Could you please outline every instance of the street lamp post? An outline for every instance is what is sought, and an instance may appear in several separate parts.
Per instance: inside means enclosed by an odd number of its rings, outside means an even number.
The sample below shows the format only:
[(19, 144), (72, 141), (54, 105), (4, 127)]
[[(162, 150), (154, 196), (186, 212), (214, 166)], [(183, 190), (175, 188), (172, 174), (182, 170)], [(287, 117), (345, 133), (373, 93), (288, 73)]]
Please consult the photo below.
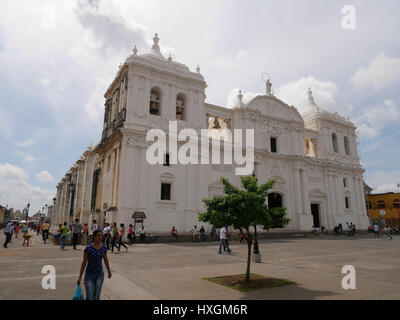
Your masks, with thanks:
[(27, 204), (26, 219), (26, 224), (28, 224), (28, 216), (30, 205), (30, 203)]
[(54, 197), (53, 200), (53, 206), (52, 219), (52, 223), (54, 219), (55, 221), (56, 219), (55, 220), (56, 214), (56, 197)]
[(3, 219), (3, 225), (5, 222), (7, 217), (7, 213), (8, 203), (5, 208)]
[[(253, 258), (254, 262), (259, 263), (261, 263), (261, 256), (259, 250), (257, 235), (257, 233), (256, 224), (254, 225), (255, 235), (255, 239), (253, 249)], [(256, 176), (254, 170), (252, 175), (254, 179)]]

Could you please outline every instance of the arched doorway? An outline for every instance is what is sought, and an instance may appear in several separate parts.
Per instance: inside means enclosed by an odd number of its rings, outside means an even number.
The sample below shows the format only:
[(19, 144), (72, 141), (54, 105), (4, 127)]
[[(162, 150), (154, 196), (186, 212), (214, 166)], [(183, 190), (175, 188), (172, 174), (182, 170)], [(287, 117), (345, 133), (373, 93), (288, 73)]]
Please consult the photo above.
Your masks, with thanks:
[[(269, 193), (268, 196), (268, 206), (270, 209), (275, 208), (283, 207), (283, 202), (282, 195), (277, 193)], [(275, 225), (276, 228), (283, 228), (283, 225), (279, 224), (281, 225)]]
[(313, 226), (317, 228), (321, 227), (320, 226), (320, 205), (315, 203), (312, 203), (311, 206), (311, 213), (313, 217)]

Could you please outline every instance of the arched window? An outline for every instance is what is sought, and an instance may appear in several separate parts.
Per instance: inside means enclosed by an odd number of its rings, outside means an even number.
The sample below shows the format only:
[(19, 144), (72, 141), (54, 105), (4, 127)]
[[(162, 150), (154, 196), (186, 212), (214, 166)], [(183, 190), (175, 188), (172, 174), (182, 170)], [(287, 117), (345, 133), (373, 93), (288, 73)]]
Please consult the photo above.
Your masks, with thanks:
[(185, 116), (186, 98), (184, 94), (181, 93), (177, 95), (176, 102), (176, 119), (179, 120), (185, 120)]
[(334, 133), (332, 133), (332, 144), (334, 152), (338, 153), (339, 152), (338, 149), (337, 135)]
[(396, 199), (394, 200), (393, 201), (393, 208), (400, 208), (400, 199)]
[(160, 115), (160, 108), (161, 94), (161, 90), (158, 88), (153, 88), (151, 89), (150, 98), (150, 104), (149, 108), (150, 114), (156, 115)]
[(345, 136), (344, 139), (344, 147), (346, 155), (350, 155), (350, 150), (349, 141), (347, 136)]
[(379, 200), (376, 205), (377, 209), (385, 209), (385, 202), (383, 200)]

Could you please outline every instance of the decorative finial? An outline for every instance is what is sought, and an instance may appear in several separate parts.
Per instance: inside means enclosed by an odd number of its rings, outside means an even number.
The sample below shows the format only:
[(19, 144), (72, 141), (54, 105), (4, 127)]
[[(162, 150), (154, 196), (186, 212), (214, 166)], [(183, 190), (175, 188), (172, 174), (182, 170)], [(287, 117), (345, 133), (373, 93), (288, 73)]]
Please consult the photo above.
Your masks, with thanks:
[(240, 89), (239, 92), (238, 96), (239, 102), (242, 102), (243, 96), (242, 92)]
[(154, 45), (158, 45), (159, 40), (158, 35), (156, 32), (155, 35), (153, 38)]
[(199, 65), (197, 65), (196, 72), (199, 73), (200, 73), (200, 69)]
[(317, 106), (314, 100), (311, 89), (309, 87), (308, 89), (308, 101), (309, 105), (313, 106)]
[(134, 55), (136, 56), (138, 51), (136, 47), (136, 46), (135, 44), (133, 51)]
[(172, 60), (171, 54), (169, 54), (168, 61), (169, 62), (173, 61)]
[(160, 39), (159, 40), (158, 35), (156, 32), (155, 35), (153, 38), (153, 42), (152, 51), (151, 49), (152, 54), (159, 55), (157, 56), (163, 57), (162, 53), (161, 55), (160, 47), (159, 47), (158, 43)]
[(271, 90), (272, 86), (272, 84), (269, 79), (266, 81), (266, 92), (268, 96), (271, 96), (272, 94)]

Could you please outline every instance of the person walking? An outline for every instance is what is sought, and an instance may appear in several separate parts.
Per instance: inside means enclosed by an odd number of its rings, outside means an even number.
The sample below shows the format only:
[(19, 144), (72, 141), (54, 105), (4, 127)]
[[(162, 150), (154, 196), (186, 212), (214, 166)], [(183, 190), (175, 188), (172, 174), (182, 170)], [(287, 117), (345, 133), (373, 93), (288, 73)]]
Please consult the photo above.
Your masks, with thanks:
[(64, 222), (63, 226), (61, 228), (60, 245), (60, 250), (65, 250), (66, 242), (66, 238), (69, 231), (69, 226), (68, 228), (67, 222)]
[(143, 242), (144, 244), (145, 240), (145, 233), (146, 235), (145, 229), (143, 224), (139, 232), (140, 234), (140, 238), (141, 242)]
[(114, 252), (114, 247), (118, 249), (118, 247), (117, 245), (119, 241), (119, 233), (116, 226), (116, 223), (114, 223), (113, 226), (111, 233), (112, 240), (111, 241), (111, 250), (113, 254)]
[[(27, 224), (24, 224), (22, 229), (23, 231), (24, 236), (28, 231), (28, 227)], [(33, 232), (33, 229), (32, 230)]]
[(198, 233), (197, 229), (197, 225), (194, 225), (193, 229), (191, 230), (192, 236), (192, 241), (195, 241), (197, 236), (197, 231)]
[(96, 220), (92, 220), (92, 223), (91, 232), (93, 235), (94, 231), (98, 230), (99, 228), (97, 224), (97, 221)]
[(107, 249), (108, 250), (109, 250), (110, 242), (111, 228), (109, 223), (106, 223), (106, 225), (103, 231), (103, 240), (102, 238), (103, 245), (105, 245)]
[(87, 244), (87, 239), (89, 230), (88, 225), (89, 224), (85, 223), (83, 228), (82, 237), (82, 243), (80, 243), (84, 246), (88, 245)]
[(57, 234), (55, 236), (56, 240), (57, 238), (59, 242), (61, 245), (61, 236), (62, 230), (61, 232), (62, 224), (59, 224), (59, 226), (57, 230)]
[(221, 254), (222, 252), (222, 246), (224, 249), (224, 251), (228, 251), (230, 254), (231, 250), (227, 241), (227, 226), (225, 226), (221, 228), (220, 233), (220, 241), (218, 254)]
[(245, 243), (244, 236), (243, 232), (241, 230), (240, 232), (240, 243)]
[(42, 229), (42, 233), (43, 243), (46, 244), (47, 238), (48, 240), (50, 225), (47, 221), (47, 219), (44, 224), (43, 222)]
[(40, 230), (40, 224), (38, 223), (37, 227), (36, 225), (37, 236), (39, 236)]
[(206, 240), (206, 236), (204, 226), (201, 226), (200, 230), (199, 231), (199, 239), (200, 241), (204, 241)]
[(75, 221), (72, 226), (73, 232), (73, 237), (72, 241), (73, 245), (73, 249), (76, 250), (76, 246), (78, 245), (80, 233), (81, 233), (82, 227), (80, 223), (78, 218), (76, 218)]
[(379, 238), (379, 227), (377, 223), (374, 223), (373, 227), (374, 235), (375, 238)]
[(20, 228), (19, 223), (16, 223), (15, 230), (15, 237), (17, 240), (20, 230)]
[(210, 234), (212, 239), (215, 240), (216, 240), (216, 230), (215, 226), (212, 226), (211, 230), (211, 234)]
[(13, 226), (9, 221), (4, 231), (5, 237), (6, 235), (5, 243), (3, 245), (4, 248), (8, 248), (7, 246), (10, 241), (12, 237), (12, 232)]
[(173, 228), (171, 230), (171, 234), (175, 239), (177, 242), (177, 230), (174, 225)]
[(131, 246), (133, 241), (132, 237), (133, 235), (133, 226), (131, 223), (128, 228), (128, 234), (127, 236), (128, 240), (127, 244)]
[(128, 249), (124, 243), (125, 239), (125, 228), (123, 223), (120, 224), (119, 236), (119, 240), (118, 245), (119, 243), (118, 251), (120, 251), (121, 246), (125, 247), (127, 253)]
[(112, 275), (107, 255), (107, 249), (102, 243), (103, 233), (97, 229), (93, 233), (93, 243), (89, 245), (85, 248), (79, 276), (77, 283), (78, 286), (81, 283), (83, 274), (85, 271), (84, 282), (86, 293), (86, 300), (100, 300), (101, 291), (104, 279), (104, 274), (102, 261), (104, 260), (104, 263), (106, 267), (109, 280), (112, 276)]
[(386, 226), (385, 231), (386, 231), (388, 240), (392, 240), (392, 230), (390, 226)]

